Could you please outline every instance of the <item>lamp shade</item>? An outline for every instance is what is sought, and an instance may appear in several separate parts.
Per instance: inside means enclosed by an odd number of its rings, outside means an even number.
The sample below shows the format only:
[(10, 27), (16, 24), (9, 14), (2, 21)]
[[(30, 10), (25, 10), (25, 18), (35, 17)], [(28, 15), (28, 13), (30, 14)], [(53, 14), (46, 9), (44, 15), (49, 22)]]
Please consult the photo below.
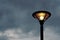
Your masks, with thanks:
[(51, 15), (50, 12), (46, 11), (37, 11), (33, 13), (32, 16), (40, 21), (44, 21), (48, 19)]

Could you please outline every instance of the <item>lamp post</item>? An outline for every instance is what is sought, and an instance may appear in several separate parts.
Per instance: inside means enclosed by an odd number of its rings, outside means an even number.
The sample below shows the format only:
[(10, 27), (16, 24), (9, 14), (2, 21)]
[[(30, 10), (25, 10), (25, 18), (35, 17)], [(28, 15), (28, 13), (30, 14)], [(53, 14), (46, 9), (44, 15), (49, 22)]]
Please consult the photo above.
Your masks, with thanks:
[(40, 38), (41, 36), (40, 40), (43, 40), (43, 25), (46, 20), (51, 16), (51, 13), (47, 11), (37, 11), (33, 13), (32, 16), (37, 19), (38, 19), (38, 20), (40, 24)]

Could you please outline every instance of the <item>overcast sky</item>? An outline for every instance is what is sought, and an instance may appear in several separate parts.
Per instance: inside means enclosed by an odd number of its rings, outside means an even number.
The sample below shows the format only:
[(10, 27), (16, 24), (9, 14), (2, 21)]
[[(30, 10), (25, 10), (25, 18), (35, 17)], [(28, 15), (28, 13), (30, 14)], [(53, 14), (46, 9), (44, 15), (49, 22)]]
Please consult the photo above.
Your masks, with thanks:
[(34, 19), (32, 16), (33, 12), (43, 10), (51, 12), (51, 17), (45, 22), (44, 27), (44, 40), (60, 40), (60, 0), (0, 0), (0, 40), (40, 40), (39, 32), (40, 34), (39, 29), (40, 31), (39, 27), (40, 27), (38, 20)]

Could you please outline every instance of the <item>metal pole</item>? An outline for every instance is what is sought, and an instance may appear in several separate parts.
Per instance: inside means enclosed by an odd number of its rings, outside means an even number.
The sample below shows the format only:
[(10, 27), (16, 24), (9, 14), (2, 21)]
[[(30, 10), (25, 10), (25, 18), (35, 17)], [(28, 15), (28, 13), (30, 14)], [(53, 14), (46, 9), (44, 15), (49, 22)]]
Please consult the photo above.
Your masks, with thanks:
[(40, 28), (40, 34), (41, 40), (43, 40), (43, 25), (41, 25)]
[(40, 40), (43, 40), (43, 24), (44, 24), (41, 20), (40, 22)]

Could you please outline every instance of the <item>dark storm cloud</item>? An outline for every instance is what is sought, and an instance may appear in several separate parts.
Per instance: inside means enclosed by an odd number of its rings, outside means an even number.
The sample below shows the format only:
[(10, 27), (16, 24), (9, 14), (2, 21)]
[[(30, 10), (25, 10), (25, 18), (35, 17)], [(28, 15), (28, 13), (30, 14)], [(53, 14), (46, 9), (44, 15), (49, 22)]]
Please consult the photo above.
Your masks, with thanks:
[[(33, 13), (31, 13), (34, 8), (35, 8), (35, 5), (38, 1), (37, 2), (35, 1), (30, 0), (32, 1), (25, 0), (27, 1), (21, 0), (0, 0), (0, 30), (5, 30), (9, 28), (14, 28), (19, 27), (25, 30), (26, 29), (27, 29), (26, 32), (30, 31), (30, 30), (34, 28), (32, 27), (33, 25), (34, 24), (30, 22), (32, 22), (31, 18), (31, 14)], [(33, 8), (33, 9), (32, 10), (32, 8)], [(23, 26), (22, 27), (22, 25), (23, 25)], [(28, 30), (29, 31), (27, 31), (27, 30)]]
[[(32, 30), (36, 30), (36, 33), (38, 33), (39, 32), (39, 26), (38, 25), (40, 24), (37, 22), (37, 20), (36, 20), (32, 17), (32, 13), (39, 10), (47, 10), (47, 11), (50, 11), (52, 15), (51, 17), (50, 20), (47, 21), (45, 25), (50, 25), (54, 27), (55, 26), (56, 27), (57, 26), (58, 28), (60, 25), (59, 25), (60, 24), (59, 21), (60, 20), (59, 18), (58, 15), (56, 15), (58, 11), (57, 11), (58, 9), (57, 8), (60, 6), (59, 3), (60, 3), (60, 1), (57, 0), (0, 0), (0, 29), (2, 31), (2, 30), (5, 30), (10, 28), (17, 28), (18, 27), (21, 28), (24, 32), (28, 32)], [(57, 20), (58, 18), (59, 20)], [(57, 10), (56, 10), (57, 9)], [(53, 21), (53, 22), (52, 21)], [(55, 25), (56, 25), (56, 26)], [(38, 27), (37, 27), (38, 26)], [(38, 29), (38, 30), (37, 29)]]

